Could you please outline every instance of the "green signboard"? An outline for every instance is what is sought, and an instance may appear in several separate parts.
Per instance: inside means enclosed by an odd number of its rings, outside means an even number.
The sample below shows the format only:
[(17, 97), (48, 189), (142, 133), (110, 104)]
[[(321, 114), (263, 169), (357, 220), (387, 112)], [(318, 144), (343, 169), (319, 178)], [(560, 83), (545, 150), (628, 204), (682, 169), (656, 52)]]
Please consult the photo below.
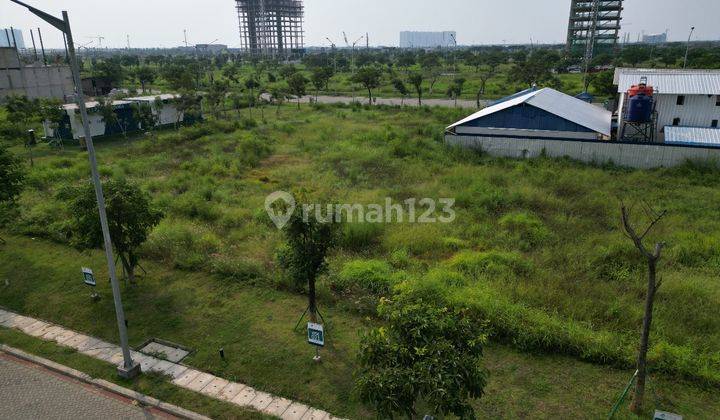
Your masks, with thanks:
[(322, 325), (308, 322), (308, 343), (320, 347), (324, 347), (324, 329)]

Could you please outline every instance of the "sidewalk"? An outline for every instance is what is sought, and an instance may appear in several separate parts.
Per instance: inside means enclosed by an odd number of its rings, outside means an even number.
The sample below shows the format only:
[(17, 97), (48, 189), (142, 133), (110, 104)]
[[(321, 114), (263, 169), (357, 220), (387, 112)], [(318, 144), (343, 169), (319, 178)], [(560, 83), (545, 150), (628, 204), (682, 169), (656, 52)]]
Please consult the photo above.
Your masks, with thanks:
[[(328, 413), (291, 400), (265, 393), (243, 384), (228, 381), (222, 378), (182, 365), (131, 350), (131, 355), (134, 361), (140, 364), (143, 372), (155, 372), (169, 376), (174, 385), (243, 407), (252, 409), (287, 420), (329, 420), (334, 418)], [(65, 328), (54, 324), (0, 309), (0, 326), (17, 329), (28, 335), (49, 341), (53, 341), (63, 346), (72, 348), (85, 355), (117, 365), (124, 360), (119, 346)]]
[(195, 413), (105, 381), (93, 378), (81, 372), (8, 346), (0, 345), (0, 393), (2, 400), (0, 407), (0, 418), (15, 419), (59, 419), (64, 418), (85, 419), (117, 418), (142, 420), (160, 418), (202, 420), (210, 419)]

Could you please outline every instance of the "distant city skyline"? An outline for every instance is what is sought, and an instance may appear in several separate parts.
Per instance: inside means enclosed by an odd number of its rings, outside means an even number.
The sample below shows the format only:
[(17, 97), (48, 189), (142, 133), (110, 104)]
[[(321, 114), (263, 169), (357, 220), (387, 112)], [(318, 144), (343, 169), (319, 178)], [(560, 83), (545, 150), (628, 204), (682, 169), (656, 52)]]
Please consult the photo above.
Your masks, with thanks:
[[(513, 44), (535, 42), (544, 44), (565, 42), (570, 0), (515, 0), (501, 2), (496, 0), (448, 0), (441, 3), (424, 0), (365, 0), (361, 2), (346, 0), (305, 0), (305, 46), (330, 46), (329, 38), (338, 46), (344, 45), (342, 31), (346, 32), (350, 43), (369, 32), (370, 46), (398, 46), (400, 31), (456, 31), (458, 45)], [(187, 30), (189, 44), (221, 43), (233, 47), (239, 46), (238, 23), (233, 0), (206, 0), (202, 2), (158, 0), (153, 1), (125, 0), (119, 8), (118, 3), (105, 0), (25, 0), (30, 4), (58, 16), (62, 9), (68, 10), (77, 43), (97, 47), (97, 36), (103, 36), (102, 46), (118, 48), (126, 47), (129, 34), (131, 47), (176, 47), (184, 44), (183, 30)], [(644, 34), (668, 32), (669, 41), (686, 41), (691, 25), (696, 27), (694, 40), (720, 40), (720, 30), (715, 21), (720, 14), (720, 2), (716, 0), (626, 0), (621, 38), (628, 32), (633, 43)], [(46, 48), (62, 48), (62, 37), (57, 30), (43, 23), (25, 9), (7, 0), (0, 0), (0, 27), (21, 29), (29, 48), (29, 30), (41, 27)]]

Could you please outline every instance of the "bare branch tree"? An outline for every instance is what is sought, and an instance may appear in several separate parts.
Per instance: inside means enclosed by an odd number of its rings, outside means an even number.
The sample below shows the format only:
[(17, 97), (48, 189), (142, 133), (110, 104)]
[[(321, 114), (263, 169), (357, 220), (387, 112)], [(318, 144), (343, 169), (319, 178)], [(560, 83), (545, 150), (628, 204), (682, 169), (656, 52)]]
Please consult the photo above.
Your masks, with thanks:
[(662, 280), (657, 280), (657, 265), (665, 245), (663, 242), (656, 243), (653, 250), (649, 251), (643, 242), (646, 237), (666, 215), (667, 211), (657, 212), (646, 203), (642, 203), (643, 209), (650, 222), (646, 228), (642, 230), (642, 234), (637, 234), (638, 230), (634, 227), (631, 221), (631, 211), (622, 203), (621, 208), (621, 214), (623, 227), (627, 236), (632, 240), (635, 246), (647, 261), (648, 269), (648, 281), (644, 315), (637, 361), (638, 376), (633, 399), (630, 409), (637, 414), (642, 413), (647, 371), (647, 355), (649, 347), (649, 337), (652, 323), (654, 302), (656, 294), (662, 284)]

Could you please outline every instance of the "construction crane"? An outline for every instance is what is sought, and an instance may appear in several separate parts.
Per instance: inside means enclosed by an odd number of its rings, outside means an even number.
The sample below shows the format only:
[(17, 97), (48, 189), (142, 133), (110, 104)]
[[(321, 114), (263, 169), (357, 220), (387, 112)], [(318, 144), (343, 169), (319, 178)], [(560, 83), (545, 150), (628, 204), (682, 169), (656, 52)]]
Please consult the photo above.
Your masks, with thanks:
[(342, 34), (343, 33), (344, 40), (347, 47), (350, 47), (346, 33), (343, 30)]
[(327, 39), (329, 43), (330, 42), (332, 50), (336, 48), (336, 44), (328, 37), (326, 37), (326, 41)]
[(102, 42), (105, 38), (105, 37), (97, 35), (95, 36), (86, 36), (86, 38), (90, 38), (97, 39), (98, 41), (98, 48), (102, 48)]

